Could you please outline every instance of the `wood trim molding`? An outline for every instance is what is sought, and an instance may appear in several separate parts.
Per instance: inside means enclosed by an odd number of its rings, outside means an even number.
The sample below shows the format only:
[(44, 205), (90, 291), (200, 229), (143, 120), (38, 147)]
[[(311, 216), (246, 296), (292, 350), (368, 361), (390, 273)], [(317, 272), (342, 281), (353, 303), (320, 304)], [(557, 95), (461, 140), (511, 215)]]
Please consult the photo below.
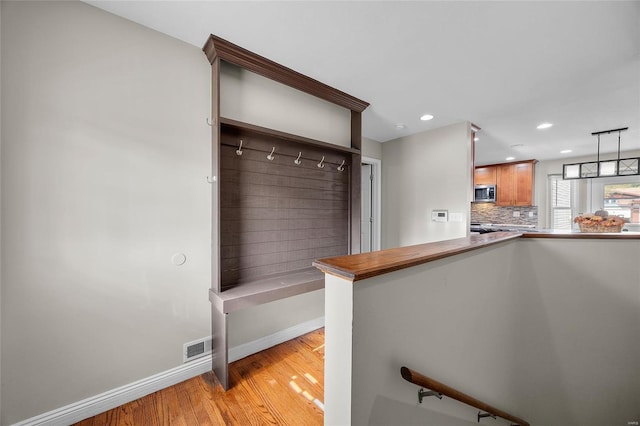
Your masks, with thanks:
[(212, 34), (205, 43), (203, 49), (211, 65), (218, 58), (241, 67), (270, 79), (354, 111), (361, 112), (368, 107), (368, 103), (293, 70), (243, 48)]

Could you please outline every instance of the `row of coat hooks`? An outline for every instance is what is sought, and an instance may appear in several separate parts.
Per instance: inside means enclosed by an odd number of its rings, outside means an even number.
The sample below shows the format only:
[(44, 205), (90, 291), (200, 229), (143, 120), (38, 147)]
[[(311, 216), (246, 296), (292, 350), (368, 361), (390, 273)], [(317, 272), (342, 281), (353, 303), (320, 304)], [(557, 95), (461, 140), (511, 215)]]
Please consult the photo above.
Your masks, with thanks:
[[(243, 140), (241, 139), (238, 147), (235, 152), (237, 156), (243, 156)], [(266, 157), (269, 161), (273, 161), (275, 158), (275, 151), (277, 147), (273, 146), (270, 152)], [(297, 156), (293, 162), (297, 165), (302, 165), (302, 152), (299, 152)], [(321, 160), (317, 163), (317, 167), (321, 169), (325, 168), (325, 156), (322, 156)], [(345, 166), (346, 160), (342, 160), (342, 163), (335, 168), (340, 172), (342, 172), (345, 170)], [(281, 155), (290, 156), (285, 154)]]

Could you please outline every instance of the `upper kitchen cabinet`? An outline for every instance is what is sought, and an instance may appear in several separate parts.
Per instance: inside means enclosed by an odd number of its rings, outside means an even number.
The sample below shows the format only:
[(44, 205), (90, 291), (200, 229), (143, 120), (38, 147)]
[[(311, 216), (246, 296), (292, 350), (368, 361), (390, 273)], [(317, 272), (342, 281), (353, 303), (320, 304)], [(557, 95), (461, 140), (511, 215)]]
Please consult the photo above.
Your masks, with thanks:
[(536, 160), (529, 160), (522, 162), (501, 164), (496, 166), (496, 205), (501, 206), (531, 206), (533, 202), (534, 171)]
[(496, 170), (496, 166), (484, 166), (475, 168), (474, 173), (474, 185), (496, 185), (496, 176), (497, 172)]

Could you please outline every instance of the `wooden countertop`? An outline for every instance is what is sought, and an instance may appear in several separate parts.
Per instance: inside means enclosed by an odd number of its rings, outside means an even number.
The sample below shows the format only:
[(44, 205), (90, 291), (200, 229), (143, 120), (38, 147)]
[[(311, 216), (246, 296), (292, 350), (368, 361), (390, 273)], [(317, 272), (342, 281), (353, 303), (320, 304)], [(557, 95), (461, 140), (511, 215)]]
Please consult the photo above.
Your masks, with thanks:
[(365, 279), (436, 260), (510, 240), (518, 238), (523, 234), (512, 232), (494, 232), (462, 238), (384, 250), (375, 252), (321, 259), (313, 262), (314, 266), (327, 273), (353, 281)]
[(468, 237), (384, 250), (375, 252), (321, 259), (313, 262), (313, 265), (322, 271), (354, 282), (447, 257), (510, 240), (520, 238), (551, 238), (574, 239), (603, 239), (640, 240), (640, 233), (599, 233), (563, 232), (515, 232), (496, 232), (476, 235), (472, 235)]

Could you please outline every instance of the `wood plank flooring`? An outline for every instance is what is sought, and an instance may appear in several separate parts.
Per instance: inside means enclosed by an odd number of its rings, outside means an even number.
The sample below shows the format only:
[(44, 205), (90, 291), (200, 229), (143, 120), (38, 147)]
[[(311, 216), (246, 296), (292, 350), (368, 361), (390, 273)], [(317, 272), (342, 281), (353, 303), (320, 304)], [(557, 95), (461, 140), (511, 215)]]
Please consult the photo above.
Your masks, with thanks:
[(154, 393), (75, 424), (76, 426), (127, 425), (176, 425), (180, 426), (207, 425), (323, 425), (324, 357), (324, 328), (315, 331), (230, 364), (230, 376), (231, 390), (224, 392), (214, 375), (210, 372)]

